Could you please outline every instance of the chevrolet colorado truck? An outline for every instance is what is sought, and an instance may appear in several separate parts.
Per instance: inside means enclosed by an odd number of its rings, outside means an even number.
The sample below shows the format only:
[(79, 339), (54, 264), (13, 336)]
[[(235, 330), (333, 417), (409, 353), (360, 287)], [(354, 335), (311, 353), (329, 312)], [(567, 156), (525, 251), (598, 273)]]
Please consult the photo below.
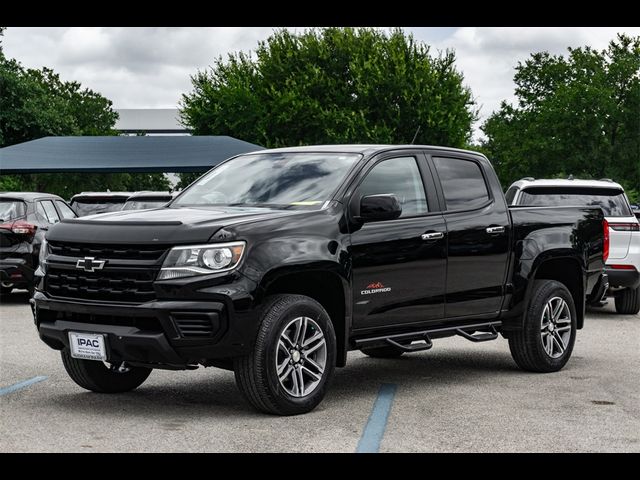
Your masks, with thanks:
[(163, 208), (116, 212), (61, 221), (49, 230), (40, 256), (39, 283), (31, 303), (40, 338), (49, 346), (61, 351), (62, 362), (72, 380), (85, 389), (104, 393), (125, 392), (140, 386), (154, 369), (186, 370), (206, 366), (232, 369), (241, 392), (251, 405), (264, 412), (287, 415), (309, 412), (322, 401), (336, 367), (346, 366), (348, 350), (360, 350), (371, 357), (388, 358), (431, 348), (433, 339), (457, 335), (476, 343), (506, 337), (515, 363), (525, 370), (542, 373), (560, 370), (571, 356), (577, 331), (583, 327), (586, 299), (602, 294), (602, 273), (608, 245), (600, 207), (508, 207), (499, 182), (487, 157), (475, 152), (433, 146), (335, 145), (264, 150), (236, 156), (214, 167)]

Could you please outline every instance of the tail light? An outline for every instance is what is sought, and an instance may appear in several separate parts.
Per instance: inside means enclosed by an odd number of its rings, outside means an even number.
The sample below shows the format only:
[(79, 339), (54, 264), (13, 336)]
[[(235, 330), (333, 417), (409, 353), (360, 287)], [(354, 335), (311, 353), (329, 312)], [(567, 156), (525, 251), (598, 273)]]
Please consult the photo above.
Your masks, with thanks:
[(603, 261), (606, 262), (608, 258), (609, 254), (610, 246), (610, 241), (609, 224), (607, 220), (603, 220), (604, 237), (603, 256)]
[(640, 231), (640, 224), (636, 223), (609, 223), (609, 227), (614, 230), (617, 231), (636, 232)]
[(35, 234), (37, 226), (22, 220), (18, 220), (14, 222), (0, 224), (0, 229), (8, 230), (15, 234), (19, 235), (23, 235), (29, 239), (31, 239)]

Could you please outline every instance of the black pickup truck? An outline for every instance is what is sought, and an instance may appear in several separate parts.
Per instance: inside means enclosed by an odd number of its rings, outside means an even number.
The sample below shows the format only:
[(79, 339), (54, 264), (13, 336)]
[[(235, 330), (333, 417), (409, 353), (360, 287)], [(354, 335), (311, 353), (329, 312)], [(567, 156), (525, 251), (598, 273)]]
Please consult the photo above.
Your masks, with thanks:
[(35, 322), (42, 341), (60, 351), (66, 371), (79, 386), (97, 392), (125, 392), (141, 385), (153, 369), (196, 369), (199, 365), (233, 369), (239, 388), (250, 403), (261, 411), (287, 415), (308, 412), (322, 401), (335, 368), (345, 366), (348, 350), (360, 350), (371, 357), (388, 358), (430, 348), (435, 338), (458, 335), (475, 342), (507, 337), (514, 362), (527, 371), (550, 372), (563, 368), (572, 353), (577, 330), (583, 327), (586, 298), (602, 295), (604, 258), (607, 247), (600, 208), (556, 207), (508, 207), (490, 161), (478, 153), (441, 147), (372, 145), (334, 145), (265, 150), (231, 158), (208, 172), (165, 207), (140, 211), (114, 213), (64, 220), (50, 229), (40, 259), (39, 284), (32, 301)]

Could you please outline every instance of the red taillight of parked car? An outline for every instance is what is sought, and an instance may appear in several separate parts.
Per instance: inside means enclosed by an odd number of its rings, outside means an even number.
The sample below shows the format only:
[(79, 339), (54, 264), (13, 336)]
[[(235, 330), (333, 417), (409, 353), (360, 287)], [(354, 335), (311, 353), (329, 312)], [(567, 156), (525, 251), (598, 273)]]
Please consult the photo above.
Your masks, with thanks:
[(618, 270), (633, 270), (635, 271), (636, 269), (634, 265), (626, 264), (610, 264), (612, 265), (607, 265), (608, 268), (610, 268)]
[(609, 255), (610, 243), (609, 222), (606, 220), (607, 219), (603, 220), (604, 239), (603, 256), (603, 261), (606, 262), (608, 258)]
[(18, 220), (13, 222), (0, 224), (0, 229), (8, 230), (15, 234), (20, 235), (24, 235), (28, 239), (32, 238), (35, 234), (37, 226), (22, 220)]

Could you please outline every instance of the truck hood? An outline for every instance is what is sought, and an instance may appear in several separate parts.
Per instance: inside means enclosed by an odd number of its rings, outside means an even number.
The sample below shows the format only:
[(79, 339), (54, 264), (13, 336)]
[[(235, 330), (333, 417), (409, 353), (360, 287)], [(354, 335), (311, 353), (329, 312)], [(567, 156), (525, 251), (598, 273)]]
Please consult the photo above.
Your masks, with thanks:
[(47, 235), (47, 240), (84, 243), (104, 243), (129, 244), (155, 242), (162, 244), (185, 244), (194, 242), (199, 243), (207, 242), (213, 234), (221, 228), (243, 223), (304, 214), (309, 212), (280, 210), (265, 208), (215, 206), (217, 207), (162, 208), (134, 211), (121, 211), (64, 220), (51, 228)]

